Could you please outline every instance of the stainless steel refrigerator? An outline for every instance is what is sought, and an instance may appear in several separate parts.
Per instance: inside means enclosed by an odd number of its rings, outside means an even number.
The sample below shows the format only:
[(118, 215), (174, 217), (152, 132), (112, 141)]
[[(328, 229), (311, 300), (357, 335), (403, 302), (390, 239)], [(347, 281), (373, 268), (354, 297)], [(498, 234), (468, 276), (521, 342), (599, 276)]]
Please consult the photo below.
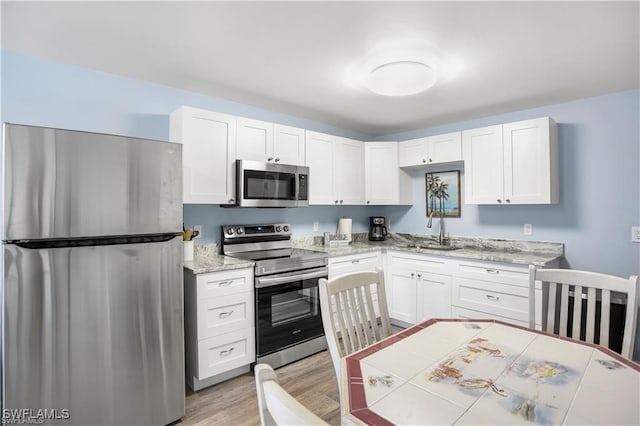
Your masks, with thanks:
[(4, 124), (3, 129), (3, 221), (3, 229), (2, 338), (1, 343), (3, 420), (11, 422), (10, 416), (26, 417), (43, 416), (44, 423), (85, 425), (94, 424), (163, 425), (183, 417), (185, 409), (183, 321), (182, 244), (182, 145), (142, 139), (20, 125)]

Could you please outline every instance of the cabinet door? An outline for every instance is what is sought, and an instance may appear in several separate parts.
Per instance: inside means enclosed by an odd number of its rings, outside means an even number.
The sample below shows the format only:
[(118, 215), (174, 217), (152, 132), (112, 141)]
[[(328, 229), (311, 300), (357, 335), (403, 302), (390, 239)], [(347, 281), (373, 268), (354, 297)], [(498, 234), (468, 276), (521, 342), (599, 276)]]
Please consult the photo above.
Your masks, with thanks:
[(446, 134), (433, 136), (427, 138), (428, 144), (428, 163), (442, 163), (458, 161), (462, 161), (462, 149), (461, 132), (454, 132)]
[(183, 144), (183, 201), (186, 205), (190, 203), (203, 204), (224, 204), (233, 202), (235, 191), (236, 117), (188, 107), (183, 107), (172, 114), (170, 121), (171, 140)]
[(377, 252), (373, 252), (351, 255), (332, 258), (329, 259), (329, 266), (328, 278), (332, 279), (337, 276), (349, 273), (368, 271), (374, 272), (377, 267), (382, 267), (381, 253), (378, 250)]
[(334, 136), (308, 131), (305, 132), (306, 138), (305, 163), (310, 168), (309, 187), (309, 204), (335, 204), (336, 198), (334, 192)]
[(364, 179), (364, 143), (360, 141), (344, 138), (338, 138), (336, 143), (338, 148), (334, 150), (335, 183), (336, 193), (338, 196), (338, 204), (360, 205), (364, 204), (364, 194), (365, 190)]
[(426, 164), (428, 160), (428, 151), (427, 144), (428, 146), (427, 138), (420, 138), (418, 139), (410, 140), (399, 143), (398, 152), (399, 150), (399, 167), (405, 167), (416, 166)]
[(237, 118), (237, 159), (260, 161), (273, 161), (273, 124), (271, 123), (243, 118)]
[(365, 194), (366, 204), (397, 204), (399, 191), (398, 184), (399, 171), (398, 166), (398, 142), (366, 142), (365, 147)]
[(392, 268), (389, 273), (388, 285), (386, 289), (387, 295), (389, 314), (391, 318), (402, 321), (406, 323), (415, 324), (417, 319), (416, 286), (416, 276), (414, 271), (404, 268)]
[(504, 195), (506, 203), (515, 204), (549, 204), (558, 200), (552, 200), (551, 165), (550, 118), (542, 118), (512, 123), (503, 125), (504, 159)]
[(497, 125), (483, 128), (469, 130), (462, 133), (463, 145), (463, 152), (465, 164), (465, 204), (501, 204), (503, 200), (503, 158), (502, 125)]
[(451, 276), (430, 273), (425, 271), (417, 271), (417, 292), (418, 308), (417, 317), (419, 321), (423, 321), (433, 318), (451, 318)]
[(274, 161), (286, 164), (301, 165), (305, 165), (305, 133), (304, 129), (275, 124), (273, 132), (273, 151)]

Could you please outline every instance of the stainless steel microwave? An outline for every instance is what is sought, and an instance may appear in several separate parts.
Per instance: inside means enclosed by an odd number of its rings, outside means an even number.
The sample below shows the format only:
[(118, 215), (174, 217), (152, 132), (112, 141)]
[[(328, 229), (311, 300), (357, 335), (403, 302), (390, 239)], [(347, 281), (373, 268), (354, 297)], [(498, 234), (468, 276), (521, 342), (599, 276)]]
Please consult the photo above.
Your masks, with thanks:
[(240, 207), (308, 207), (309, 167), (292, 165), (243, 160), (236, 160), (236, 205)]

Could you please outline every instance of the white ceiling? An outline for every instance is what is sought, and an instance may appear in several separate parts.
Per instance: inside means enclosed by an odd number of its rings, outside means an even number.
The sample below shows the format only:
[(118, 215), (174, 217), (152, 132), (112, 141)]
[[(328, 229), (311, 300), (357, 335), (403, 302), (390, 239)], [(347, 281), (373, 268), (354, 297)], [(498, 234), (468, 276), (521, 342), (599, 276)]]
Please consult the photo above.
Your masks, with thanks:
[[(628, 2), (232, 2), (2, 2), (2, 47), (13, 51), (219, 97), (330, 124), (374, 136), (415, 129), (639, 87), (639, 2)], [(459, 61), (459, 74), (424, 93), (403, 98), (383, 97), (346, 84), (344, 76), (348, 68), (382, 43), (402, 40), (416, 40), (436, 48)]]

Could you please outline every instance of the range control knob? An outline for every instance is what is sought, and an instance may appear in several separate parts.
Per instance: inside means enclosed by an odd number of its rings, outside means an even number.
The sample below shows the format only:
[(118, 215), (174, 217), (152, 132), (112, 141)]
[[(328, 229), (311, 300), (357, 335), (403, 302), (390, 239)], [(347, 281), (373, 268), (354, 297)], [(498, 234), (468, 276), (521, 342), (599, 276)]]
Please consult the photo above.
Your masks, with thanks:
[(289, 231), (289, 227), (285, 225), (283, 228), (284, 231), (287, 232)]
[(276, 226), (276, 232), (281, 232), (282, 230), (283, 229), (279, 226)]
[(234, 232), (232, 228), (228, 228), (226, 231), (227, 234), (229, 235), (233, 235)]
[(238, 234), (242, 234), (243, 232), (243, 228), (238, 227), (237, 229), (236, 227), (236, 233)]

